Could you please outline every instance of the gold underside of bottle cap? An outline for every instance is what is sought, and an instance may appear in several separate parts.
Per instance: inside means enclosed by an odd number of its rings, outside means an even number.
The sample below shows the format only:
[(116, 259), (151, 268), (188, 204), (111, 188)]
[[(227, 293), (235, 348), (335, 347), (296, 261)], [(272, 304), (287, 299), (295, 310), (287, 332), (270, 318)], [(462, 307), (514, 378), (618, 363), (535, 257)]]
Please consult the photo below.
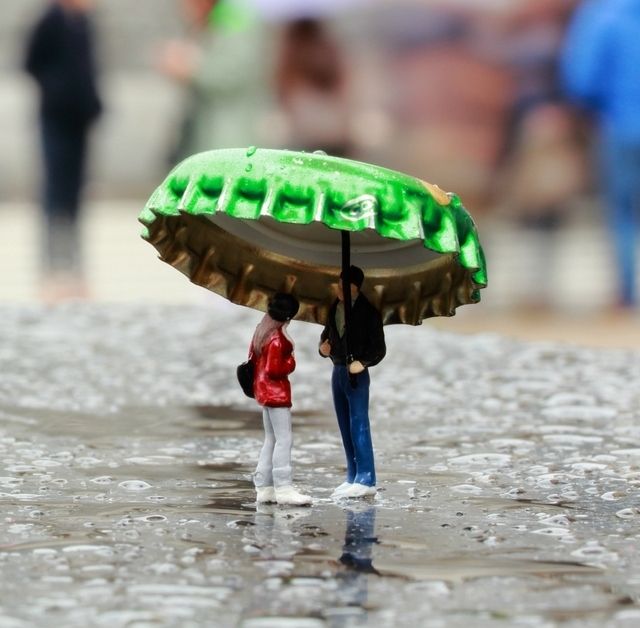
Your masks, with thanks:
[[(266, 312), (269, 297), (278, 291), (292, 293), (300, 302), (300, 310), (295, 319), (324, 324), (330, 307), (337, 296), (341, 261), (337, 255), (336, 266), (312, 264), (263, 248), (254, 242), (248, 242), (226, 231), (206, 218), (183, 213), (176, 216), (156, 215), (156, 219), (150, 224), (147, 239), (158, 251), (161, 259), (187, 276), (193, 283), (206, 288), (237, 304)], [(479, 296), (470, 272), (459, 265), (454, 254), (445, 254), (435, 258), (431, 256), (423, 263), (400, 268), (363, 267), (366, 276), (362, 291), (380, 311), (385, 324), (403, 323), (417, 326), (425, 318), (437, 316), (453, 316), (457, 306), (478, 302)]]

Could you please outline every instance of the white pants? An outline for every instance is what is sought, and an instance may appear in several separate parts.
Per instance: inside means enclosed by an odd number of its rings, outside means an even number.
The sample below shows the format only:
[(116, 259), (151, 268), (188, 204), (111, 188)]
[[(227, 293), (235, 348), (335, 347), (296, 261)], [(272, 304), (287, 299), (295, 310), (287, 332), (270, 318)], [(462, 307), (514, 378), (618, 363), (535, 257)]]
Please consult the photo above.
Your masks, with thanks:
[(265, 438), (254, 477), (254, 483), (257, 488), (272, 486), (278, 488), (292, 484), (291, 452), (292, 446), (291, 412), (289, 408), (283, 407), (276, 408), (270, 407), (263, 407), (263, 421)]

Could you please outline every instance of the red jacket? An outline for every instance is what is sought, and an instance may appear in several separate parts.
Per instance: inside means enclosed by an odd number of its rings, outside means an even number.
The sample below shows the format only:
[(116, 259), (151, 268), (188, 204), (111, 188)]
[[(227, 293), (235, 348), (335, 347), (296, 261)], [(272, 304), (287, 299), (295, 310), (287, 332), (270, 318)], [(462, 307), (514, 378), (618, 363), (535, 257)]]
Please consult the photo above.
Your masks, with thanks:
[(260, 355), (256, 357), (252, 346), (250, 351), (251, 359), (255, 366), (254, 379), (254, 395), (256, 400), (261, 406), (274, 407), (291, 407), (291, 388), (287, 376), (295, 370), (295, 360), (293, 354), (293, 346), (283, 333), (282, 329), (278, 329), (265, 344)]

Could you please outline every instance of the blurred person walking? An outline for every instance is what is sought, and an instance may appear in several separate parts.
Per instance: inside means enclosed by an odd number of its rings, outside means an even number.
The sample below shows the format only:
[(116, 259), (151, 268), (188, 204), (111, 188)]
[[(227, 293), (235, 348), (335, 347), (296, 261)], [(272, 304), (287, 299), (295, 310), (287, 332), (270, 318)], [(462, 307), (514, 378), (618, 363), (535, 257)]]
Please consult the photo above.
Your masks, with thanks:
[[(563, 99), (557, 76), (558, 60), (571, 7), (567, 0), (528, 0), (508, 10), (505, 20), (504, 58), (513, 76), (514, 92), (502, 162), (502, 176), (496, 181), (500, 188), (499, 197), (515, 219), (530, 246), (521, 248), (519, 257), (529, 280), (522, 284), (524, 292), (519, 296), (527, 310), (548, 308), (552, 303), (553, 281), (558, 246), (557, 235), (566, 218), (572, 199), (583, 190), (586, 177), (584, 150), (580, 143), (575, 113)], [(529, 288), (536, 285), (535, 292)]]
[(90, 15), (94, 0), (52, 0), (36, 22), (29, 36), (26, 50), (25, 69), (34, 79), (40, 91), (40, 119), (44, 180), (42, 203), (45, 227), (44, 231), (43, 256), (44, 275), (43, 296), (49, 300), (86, 296), (82, 268), (78, 220), (81, 203), (81, 193), (85, 177), (89, 131), (102, 110), (96, 80), (96, 66), (94, 54), (94, 35)]
[(347, 94), (346, 68), (342, 52), (322, 20), (314, 18), (300, 18), (287, 23), (284, 27), (280, 52), (277, 60), (276, 81), (276, 92), (279, 103), (286, 117), (288, 148), (307, 151), (322, 150), (331, 156), (348, 157), (352, 153), (349, 136), (349, 106)]
[(609, 222), (614, 241), (619, 283), (619, 303), (623, 308), (637, 305), (636, 254), (637, 238), (640, 225), (640, 84), (638, 68), (640, 64), (640, 0), (588, 0), (578, 7), (569, 26), (561, 60), (561, 70), (565, 88), (571, 99), (597, 115), (600, 128), (600, 161), (608, 207)]
[(212, 149), (239, 147), (265, 143), (263, 139), (265, 113), (268, 109), (268, 93), (269, 58), (265, 28), (260, 22), (255, 10), (246, 0), (181, 0), (188, 31), (185, 38), (167, 42), (162, 48), (158, 61), (160, 71), (185, 89), (185, 100), (182, 118), (170, 156), (171, 163), (175, 163), (194, 153)]

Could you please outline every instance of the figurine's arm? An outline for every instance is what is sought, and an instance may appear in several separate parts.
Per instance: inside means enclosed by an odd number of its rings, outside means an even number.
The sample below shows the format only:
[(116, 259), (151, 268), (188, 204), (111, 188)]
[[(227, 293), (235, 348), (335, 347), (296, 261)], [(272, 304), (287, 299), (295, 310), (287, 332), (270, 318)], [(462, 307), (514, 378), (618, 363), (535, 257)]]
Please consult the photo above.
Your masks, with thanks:
[(324, 328), (320, 339), (319, 348), (319, 352), (322, 357), (329, 357), (331, 352), (331, 345), (329, 341), (330, 332), (329, 323)]
[(363, 349), (362, 355), (357, 357), (364, 367), (373, 366), (379, 363), (384, 357), (386, 353), (386, 347), (384, 335), (382, 319), (379, 312), (372, 308), (370, 315), (367, 318), (367, 342)]
[(295, 360), (292, 353), (285, 354), (281, 343), (277, 338), (268, 343), (264, 350), (266, 351), (265, 371), (268, 377), (272, 379), (283, 379), (295, 370)]

